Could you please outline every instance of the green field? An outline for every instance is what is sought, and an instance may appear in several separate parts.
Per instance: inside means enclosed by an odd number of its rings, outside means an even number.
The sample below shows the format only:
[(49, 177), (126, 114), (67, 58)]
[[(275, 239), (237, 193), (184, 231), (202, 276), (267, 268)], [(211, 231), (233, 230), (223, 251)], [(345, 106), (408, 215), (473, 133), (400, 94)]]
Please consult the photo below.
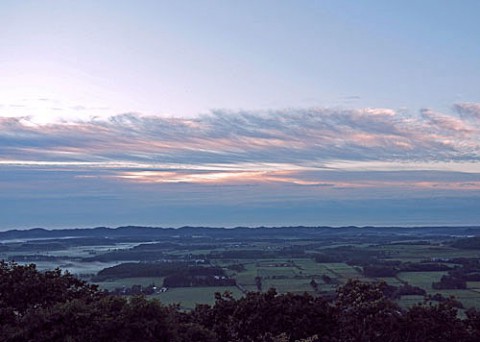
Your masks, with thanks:
[(246, 270), (242, 272), (237, 273), (235, 277), (237, 281), (237, 283), (242, 285), (246, 287), (250, 285), (256, 286), (255, 285), (255, 279), (258, 275), (257, 270), (256, 263), (252, 261), (250, 262), (246, 261), (249, 263), (244, 263)]
[(143, 277), (139, 278), (123, 278), (110, 281), (101, 282), (95, 283), (104, 289), (111, 290), (117, 288), (131, 287), (134, 285), (140, 285), (146, 287), (152, 284), (158, 287), (163, 287), (163, 277)]
[(441, 294), (445, 297), (448, 297), (453, 296), (458, 300), (463, 303), (466, 309), (467, 309), (471, 307), (475, 307), (478, 309), (480, 306), (480, 293), (476, 291), (467, 289), (468, 290), (436, 290), (436, 292)]
[(327, 271), (334, 275), (334, 277), (343, 282), (349, 279), (364, 279), (364, 276), (360, 273), (359, 269), (344, 263), (322, 263)]
[(215, 300), (214, 296), (216, 292), (223, 293), (226, 291), (231, 292), (234, 297), (238, 298), (242, 296), (242, 293), (235, 287), (186, 287), (182, 288), (171, 288), (166, 292), (153, 295), (148, 297), (157, 299), (164, 304), (180, 304), (181, 308), (186, 310), (195, 308), (196, 304), (213, 304)]
[(267, 290), (270, 288), (275, 288), (278, 292), (283, 293), (289, 292), (296, 293), (301, 293), (305, 292), (314, 293), (314, 292), (310, 284), (311, 279), (266, 279), (268, 280), (263, 280), (262, 285), (263, 290)]
[(424, 289), (428, 292), (439, 292), (432, 289), (432, 282), (438, 282), (443, 275), (447, 274), (447, 272), (402, 272), (398, 274), (398, 278), (409, 283), (411, 285), (420, 287)]

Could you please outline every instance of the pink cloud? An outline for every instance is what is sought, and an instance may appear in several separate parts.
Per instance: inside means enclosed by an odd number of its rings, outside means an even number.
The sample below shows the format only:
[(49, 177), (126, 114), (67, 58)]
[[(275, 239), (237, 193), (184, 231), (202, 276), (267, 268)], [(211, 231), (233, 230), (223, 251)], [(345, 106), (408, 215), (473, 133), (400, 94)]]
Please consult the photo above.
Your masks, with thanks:
[[(181, 168), (186, 165), (207, 164), (238, 165), (248, 163), (254, 164), (268, 163), (277, 164), (284, 163), (300, 166), (311, 163), (325, 164), (331, 161), (399, 161), (415, 163), (419, 160), (429, 161), (480, 160), (480, 128), (471, 122), (472, 113), (468, 118), (463, 115), (439, 113), (429, 110), (422, 110), (419, 116), (400, 114), (391, 109), (366, 109), (338, 110), (313, 108), (260, 112), (217, 112), (195, 118), (169, 118), (124, 114), (106, 120), (94, 119), (87, 121), (63, 122), (42, 125), (31, 123), (28, 118), (0, 118), (0, 156), (1, 160), (73, 162), (133, 163), (138, 168), (167, 163)], [(480, 104), (462, 104), (455, 107), (457, 112), (480, 113)]]
[(469, 134), (475, 132), (475, 129), (466, 122), (458, 118), (451, 116), (434, 112), (434, 111), (426, 109), (427, 110), (422, 110), (422, 115), (431, 123), (439, 128), (447, 130), (461, 133), (465, 134)]
[(480, 104), (478, 103), (460, 103), (454, 105), (454, 109), (458, 112), (464, 117), (468, 119), (469, 118), (480, 119)]

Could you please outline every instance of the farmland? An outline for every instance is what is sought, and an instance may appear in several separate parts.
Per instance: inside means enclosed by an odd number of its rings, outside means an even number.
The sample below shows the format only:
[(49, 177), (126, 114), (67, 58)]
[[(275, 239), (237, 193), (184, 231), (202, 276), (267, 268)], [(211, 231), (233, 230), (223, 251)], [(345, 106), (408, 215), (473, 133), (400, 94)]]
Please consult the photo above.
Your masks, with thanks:
[(61, 236), (61, 232), (47, 230), (31, 234), (19, 231), (16, 236), (3, 234), (0, 246), (0, 258), (21, 263), (35, 263), (40, 270), (60, 267), (113, 293), (132, 295), (143, 293), (166, 304), (179, 303), (182, 309), (191, 309), (200, 303), (213, 304), (215, 293), (229, 291), (236, 299), (249, 291), (266, 291), (273, 287), (280, 293), (309, 293), (313, 295), (334, 295), (337, 287), (352, 279), (370, 282), (383, 281), (392, 286), (393, 297), (403, 306), (410, 306), (425, 300), (441, 301), (454, 295), (460, 308), (480, 307), (480, 245), (475, 241), (480, 229), (471, 227), (405, 228), (307, 228), (303, 227), (250, 229), (192, 228), (171, 229), (129, 227), (116, 229), (88, 229), (77, 231), (77, 236)]

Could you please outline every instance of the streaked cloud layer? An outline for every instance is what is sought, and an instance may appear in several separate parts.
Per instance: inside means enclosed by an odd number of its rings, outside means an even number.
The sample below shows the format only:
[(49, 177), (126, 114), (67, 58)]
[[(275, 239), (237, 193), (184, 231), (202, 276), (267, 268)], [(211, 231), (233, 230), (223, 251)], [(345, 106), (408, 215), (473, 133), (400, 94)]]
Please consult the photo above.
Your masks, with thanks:
[[(139, 114), (124, 114), (111, 117), (39, 124), (29, 117), (0, 117), (0, 200), (4, 206), (16, 205), (11, 217), (4, 216), (4, 224), (28, 224), (30, 215), (41, 225), (43, 217), (59, 217), (57, 224), (95, 224), (81, 217), (108, 223), (125, 216), (113, 214), (118, 209), (135, 222), (160, 225), (171, 224), (284, 224), (387, 224), (387, 218), (376, 220), (390, 211), (393, 223), (416, 224), (439, 223), (434, 209), (428, 209), (422, 215), (410, 216), (413, 208), (397, 204), (422, 199), (427, 207), (433, 203), (451, 203), (453, 199), (478, 199), (480, 192), (480, 105), (475, 103), (458, 103), (446, 114), (426, 108), (412, 114), (384, 108), (343, 109), (297, 108), (273, 111), (252, 111), (232, 112), (219, 110), (192, 118), (143, 116)], [(358, 208), (362, 201), (377, 201), (377, 206), (393, 205), (374, 215)], [(347, 204), (353, 205), (350, 211), (359, 214), (334, 219), (324, 214), (338, 211)], [(446, 219), (446, 223), (473, 223), (471, 218), (463, 221), (458, 217), (453, 221)], [(281, 215), (296, 210), (287, 220)], [(44, 207), (49, 200), (56, 204)], [(29, 208), (30, 212), (23, 212), (22, 206)], [(441, 204), (442, 216), (446, 209)]]
[(474, 103), (454, 104), (452, 113), (441, 113), (428, 109), (423, 109), (414, 114), (402, 113), (391, 109), (375, 108), (342, 110), (314, 108), (256, 112), (252, 111), (237, 112), (219, 111), (194, 118), (158, 117), (135, 114), (123, 114), (104, 119), (95, 119), (39, 124), (27, 117), (0, 117), (0, 160), (3, 164), (28, 163), (57, 163), (62, 166), (71, 163), (91, 163), (97, 167), (109, 168), (113, 165), (148, 167), (160, 165), (194, 169), (208, 165), (218, 164), (218, 168), (229, 168), (241, 165), (240, 169), (253, 165), (285, 164), (294, 167), (324, 167), (337, 161), (362, 162), (401, 162), (406, 163), (429, 162), (477, 162), (480, 157), (480, 105)]

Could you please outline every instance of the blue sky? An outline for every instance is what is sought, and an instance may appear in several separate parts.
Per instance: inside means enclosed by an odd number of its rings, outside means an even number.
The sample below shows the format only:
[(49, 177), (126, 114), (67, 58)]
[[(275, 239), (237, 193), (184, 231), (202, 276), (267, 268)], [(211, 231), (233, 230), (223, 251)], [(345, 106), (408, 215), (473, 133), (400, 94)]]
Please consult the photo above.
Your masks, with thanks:
[(0, 6), (0, 228), (112, 226), (131, 224), (162, 226), (203, 225), (223, 226), (294, 225), (447, 225), (478, 224), (480, 217), (480, 49), (479, 1), (60, 1), (5, 1)]

